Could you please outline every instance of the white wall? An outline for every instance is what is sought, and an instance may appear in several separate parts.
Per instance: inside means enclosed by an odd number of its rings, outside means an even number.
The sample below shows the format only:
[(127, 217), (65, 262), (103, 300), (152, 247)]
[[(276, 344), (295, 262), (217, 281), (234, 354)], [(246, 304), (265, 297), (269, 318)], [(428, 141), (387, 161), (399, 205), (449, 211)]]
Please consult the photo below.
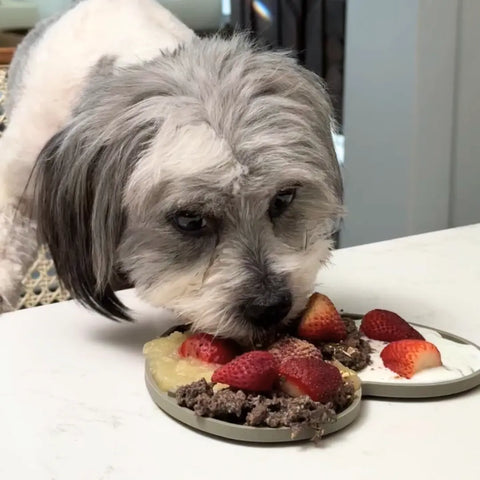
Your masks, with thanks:
[(53, 15), (64, 10), (75, 2), (75, 0), (34, 0), (34, 4), (36, 2), (39, 13), (40, 18), (45, 18)]
[(349, 0), (347, 12), (346, 77), (345, 86), (345, 174), (347, 217), (341, 235), (341, 246), (355, 245), (448, 227), (449, 217), (451, 159), (453, 127), (457, 6), (457, 0)]
[(452, 173), (452, 195), (450, 225), (456, 226), (480, 222), (480, 0), (462, 0), (460, 8), (457, 53), (457, 65), (455, 122)]

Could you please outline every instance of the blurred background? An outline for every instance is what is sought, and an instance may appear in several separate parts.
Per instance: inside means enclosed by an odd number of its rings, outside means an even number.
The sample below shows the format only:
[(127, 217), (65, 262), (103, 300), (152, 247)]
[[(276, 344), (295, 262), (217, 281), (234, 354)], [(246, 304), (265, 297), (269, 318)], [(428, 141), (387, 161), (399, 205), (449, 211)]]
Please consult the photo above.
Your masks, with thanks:
[[(222, 29), (227, 34), (235, 29), (246, 30), (261, 41), (273, 47), (293, 49), (301, 63), (325, 79), (333, 101), (338, 128), (335, 140), (338, 157), (345, 178), (345, 199), (348, 213), (338, 239), (339, 247), (356, 245), (446, 228), (480, 222), (480, 0), (158, 0), (202, 36)], [(59, 12), (71, 5), (74, 0), (0, 0), (0, 64), (8, 64), (15, 46), (39, 19)]]

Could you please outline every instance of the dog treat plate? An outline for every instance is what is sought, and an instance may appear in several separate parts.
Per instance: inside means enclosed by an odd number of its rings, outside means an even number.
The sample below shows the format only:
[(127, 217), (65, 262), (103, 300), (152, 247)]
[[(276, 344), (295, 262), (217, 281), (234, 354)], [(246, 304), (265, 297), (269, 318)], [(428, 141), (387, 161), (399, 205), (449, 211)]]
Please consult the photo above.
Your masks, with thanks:
[[(244, 442), (275, 443), (298, 441), (311, 439), (315, 432), (309, 428), (304, 428), (293, 440), (291, 429), (286, 427), (276, 428), (243, 426), (215, 419), (197, 416), (193, 411), (187, 408), (178, 406), (174, 396), (166, 392), (161, 391), (157, 386), (150, 372), (147, 361), (146, 365), (145, 376), (147, 388), (154, 402), (166, 413), (177, 420), (189, 426), (206, 433), (225, 438)], [(351, 405), (344, 411), (338, 415), (336, 422), (325, 424), (324, 429), (324, 435), (331, 434), (344, 428), (354, 421), (360, 413), (361, 391), (359, 391)]]
[[(343, 429), (352, 423), (361, 413), (361, 396), (396, 398), (400, 399), (431, 398), (457, 394), (471, 389), (480, 385), (480, 347), (458, 336), (439, 330), (411, 323), (429, 341), (435, 343), (442, 353), (442, 361), (445, 353), (448, 363), (442, 371), (434, 371), (432, 376), (428, 370), (418, 373), (414, 378), (409, 380), (400, 378), (387, 369), (376, 366), (366, 368), (358, 372), (363, 387), (358, 391), (353, 403), (344, 411), (337, 415), (337, 422), (325, 424), (324, 436)], [(293, 439), (290, 428), (284, 427), (280, 428), (258, 427), (239, 425), (211, 418), (199, 417), (192, 410), (178, 405), (175, 396), (159, 389), (151, 374), (147, 359), (145, 366), (145, 381), (150, 396), (160, 409), (177, 420), (193, 428), (203, 432), (228, 439), (246, 442), (275, 443), (305, 440), (312, 438), (314, 430), (306, 428)], [(457, 350), (462, 351), (462, 361), (457, 361), (455, 354)], [(351, 318), (361, 319), (362, 315), (341, 313)], [(375, 347), (373, 347), (372, 359), (375, 365)], [(171, 333), (175, 328), (165, 332), (165, 336)]]

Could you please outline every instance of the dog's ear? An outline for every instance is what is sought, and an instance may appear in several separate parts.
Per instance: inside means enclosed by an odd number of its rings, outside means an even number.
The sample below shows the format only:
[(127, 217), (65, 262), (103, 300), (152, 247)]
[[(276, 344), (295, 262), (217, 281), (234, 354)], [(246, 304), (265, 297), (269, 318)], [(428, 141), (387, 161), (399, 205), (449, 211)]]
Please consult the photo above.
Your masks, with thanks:
[(139, 124), (120, 135), (104, 135), (94, 128), (89, 119), (80, 115), (63, 130), (55, 135), (43, 149), (37, 160), (33, 179), (35, 183), (34, 213), (38, 224), (39, 241), (47, 244), (53, 259), (59, 279), (74, 297), (84, 305), (114, 320), (131, 320), (128, 310), (116, 295), (112, 287), (118, 278), (115, 272), (117, 266), (116, 254), (125, 222), (125, 214), (122, 205), (124, 187), (139, 158), (153, 136), (153, 124)]

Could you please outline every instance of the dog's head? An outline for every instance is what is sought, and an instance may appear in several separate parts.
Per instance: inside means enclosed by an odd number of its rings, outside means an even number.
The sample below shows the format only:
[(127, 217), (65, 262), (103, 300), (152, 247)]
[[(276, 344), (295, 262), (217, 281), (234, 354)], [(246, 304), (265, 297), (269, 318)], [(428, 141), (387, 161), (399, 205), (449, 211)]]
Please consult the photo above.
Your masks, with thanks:
[(257, 50), (240, 37), (228, 41), (219, 39), (197, 40), (174, 53), (140, 66), (118, 69), (108, 59), (99, 66), (68, 126), (48, 143), (37, 162), (36, 199), (40, 235), (49, 245), (60, 279), (79, 301), (111, 318), (128, 319), (128, 313), (111, 289), (117, 272), (124, 272), (143, 298), (153, 305), (169, 307), (204, 331), (244, 340), (258, 341), (278, 325), (297, 315), (304, 307), (320, 266), (328, 258), (331, 236), (341, 215), (342, 184), (331, 136), (331, 108), (320, 80), (284, 54)]

